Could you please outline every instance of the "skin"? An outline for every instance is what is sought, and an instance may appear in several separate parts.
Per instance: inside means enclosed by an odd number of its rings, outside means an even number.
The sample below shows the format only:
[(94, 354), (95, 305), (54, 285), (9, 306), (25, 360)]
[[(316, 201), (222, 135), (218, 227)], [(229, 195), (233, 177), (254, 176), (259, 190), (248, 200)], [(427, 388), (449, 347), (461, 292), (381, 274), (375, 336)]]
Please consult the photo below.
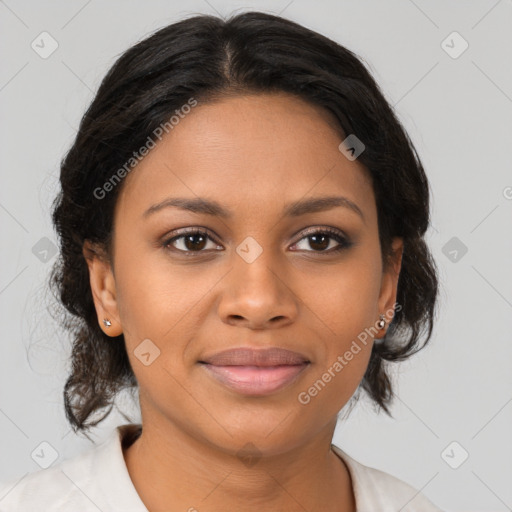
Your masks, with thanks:
[[(356, 390), (367, 368), (373, 339), (305, 406), (298, 401), (298, 393), (305, 391), (338, 359), (364, 329), (375, 325), (381, 313), (394, 310), (403, 240), (393, 239), (394, 254), (388, 266), (382, 267), (375, 198), (367, 170), (356, 160), (350, 161), (337, 149), (344, 136), (328, 112), (285, 93), (230, 97), (207, 105), (198, 105), (164, 138), (125, 179), (115, 208), (112, 263), (88, 242), (83, 245), (100, 326), (110, 337), (124, 333), (127, 351), (139, 385), (143, 432), (140, 438), (123, 452), (128, 471), (138, 493), (149, 511), (281, 510), (286, 511), (355, 511), (351, 478), (345, 463), (330, 449), (338, 414)], [(214, 380), (197, 361), (207, 354), (238, 346), (287, 348), (307, 355), (311, 363), (294, 382), (272, 395), (249, 397), (231, 390)], [(151, 206), (169, 197), (203, 197), (216, 201), (233, 213), (230, 219), (168, 207), (144, 218), (143, 213)], [(283, 217), (285, 205), (298, 200), (325, 196), (344, 196), (357, 204), (365, 219), (349, 208), (341, 206), (296, 217)], [(338, 252), (325, 253), (304, 233), (306, 229), (329, 227), (339, 231), (353, 243)], [(177, 235), (176, 229), (200, 227), (217, 237), (205, 240), (198, 251), (182, 237), (166, 248), (162, 244)], [(160, 349), (160, 355), (146, 367), (133, 352), (148, 337)], [(250, 235), (264, 251), (249, 264), (235, 250)], [(249, 442), (258, 450), (254, 465), (248, 466), (236, 453)], [(332, 236), (325, 242), (328, 249), (341, 246)], [(108, 328), (103, 325), (103, 317), (113, 322)], [(385, 327), (376, 337), (384, 337)]]

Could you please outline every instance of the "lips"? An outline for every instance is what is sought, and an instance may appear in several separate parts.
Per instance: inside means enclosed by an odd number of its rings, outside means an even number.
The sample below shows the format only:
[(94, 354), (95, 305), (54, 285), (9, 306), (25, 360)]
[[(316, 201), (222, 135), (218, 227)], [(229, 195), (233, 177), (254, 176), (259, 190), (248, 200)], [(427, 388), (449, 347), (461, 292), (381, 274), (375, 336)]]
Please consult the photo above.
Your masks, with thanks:
[(311, 362), (303, 355), (289, 350), (273, 347), (266, 349), (237, 348), (220, 352), (199, 361), (210, 376), (228, 388), (241, 394), (259, 396), (275, 393), (295, 381), (298, 377), (308, 366)]
[(276, 347), (265, 349), (237, 348), (223, 351), (206, 358), (202, 362), (217, 366), (254, 366), (263, 367), (285, 365), (295, 365), (302, 364), (309, 361), (306, 357), (296, 352)]

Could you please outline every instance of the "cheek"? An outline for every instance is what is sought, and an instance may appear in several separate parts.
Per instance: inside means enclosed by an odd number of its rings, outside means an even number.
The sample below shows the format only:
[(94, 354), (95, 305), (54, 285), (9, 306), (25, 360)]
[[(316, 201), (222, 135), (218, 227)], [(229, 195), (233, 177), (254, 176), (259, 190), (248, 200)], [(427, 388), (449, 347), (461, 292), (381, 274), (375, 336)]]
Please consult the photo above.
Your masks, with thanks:
[(371, 354), (373, 339), (377, 332), (374, 328), (377, 319), (375, 315), (378, 297), (378, 274), (369, 271), (367, 265), (355, 266), (345, 273), (341, 272), (329, 284), (329, 293), (320, 294), (310, 303), (314, 303), (322, 322), (316, 322), (319, 327), (318, 336), (321, 340), (314, 372), (301, 390), (302, 395), (298, 396), (298, 402), (308, 408), (308, 417), (327, 420), (340, 411), (357, 389), (366, 371)]
[(357, 336), (362, 330), (373, 325), (378, 318), (376, 314), (380, 288), (381, 272), (379, 261), (366, 255), (354, 253), (354, 257), (326, 273), (325, 279), (313, 286), (313, 280), (306, 283), (303, 288), (308, 306), (315, 312), (317, 317), (323, 321), (317, 323), (325, 335), (340, 339), (338, 343), (342, 343)]
[(122, 322), (128, 338), (134, 343), (139, 339), (153, 338), (161, 343), (187, 323), (179, 320), (186, 318), (197, 309), (197, 305), (214, 284), (213, 276), (205, 275), (199, 278), (197, 272), (193, 271), (192, 266), (180, 268), (171, 267), (170, 262), (165, 258), (164, 249), (160, 251), (123, 247), (120, 243), (119, 254), (123, 254), (116, 262), (116, 283), (117, 301)]
[(317, 335), (321, 339), (316, 368), (304, 391), (304, 401), (310, 400), (315, 413), (327, 417), (331, 414), (335, 414), (349, 399), (357, 388), (367, 368), (373, 343), (373, 338), (376, 334), (375, 323), (378, 319), (377, 310), (381, 276), (380, 257), (378, 250), (361, 250), (356, 252), (334, 271), (329, 270), (329, 280), (319, 286), (313, 287), (311, 282), (305, 283), (303, 292), (310, 295), (305, 301), (315, 313), (315, 324), (318, 330)]

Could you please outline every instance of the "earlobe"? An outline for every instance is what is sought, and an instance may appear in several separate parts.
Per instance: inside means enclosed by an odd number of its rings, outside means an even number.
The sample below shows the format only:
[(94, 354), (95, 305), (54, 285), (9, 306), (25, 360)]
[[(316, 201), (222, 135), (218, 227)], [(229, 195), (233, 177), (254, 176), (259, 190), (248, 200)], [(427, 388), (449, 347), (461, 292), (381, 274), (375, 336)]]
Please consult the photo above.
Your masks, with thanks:
[(111, 265), (103, 250), (88, 240), (83, 243), (83, 254), (88, 266), (90, 286), (100, 327), (108, 336), (115, 337), (122, 334), (122, 326), (120, 321), (116, 296), (116, 292), (115, 281)]

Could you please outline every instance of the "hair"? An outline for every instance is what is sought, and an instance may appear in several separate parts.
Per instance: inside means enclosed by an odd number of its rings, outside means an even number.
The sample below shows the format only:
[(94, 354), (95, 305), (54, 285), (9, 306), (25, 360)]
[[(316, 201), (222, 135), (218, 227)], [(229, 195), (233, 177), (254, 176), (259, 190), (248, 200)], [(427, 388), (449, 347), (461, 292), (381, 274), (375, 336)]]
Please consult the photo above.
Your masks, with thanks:
[(358, 157), (371, 179), (376, 201), (379, 235), (383, 264), (390, 260), (392, 237), (402, 237), (404, 244), (401, 269), (397, 289), (397, 308), (384, 338), (373, 346), (368, 366), (358, 390), (364, 389), (377, 407), (390, 415), (389, 406), (393, 396), (392, 385), (386, 366), (387, 362), (404, 360), (425, 346), (432, 334), (438, 288), (437, 269), (424, 239), (429, 223), (429, 184), (417, 152), (407, 134), (361, 59), (349, 50), (326, 37), (287, 19), (260, 12), (246, 12), (224, 19), (209, 15), (196, 15), (167, 26), (131, 47), (119, 57), (103, 79), (93, 100), (81, 120), (76, 138), (61, 163), (60, 174), (61, 189), (53, 202), (52, 219), (59, 239), (60, 253), (50, 275), (50, 286), (63, 306), (64, 326), (72, 333), (71, 370), (64, 387), (64, 400), (66, 416), (73, 429), (85, 432), (107, 417), (120, 390), (137, 388), (138, 384), (128, 359), (123, 335), (113, 338), (106, 335), (99, 326), (90, 286), (88, 269), (83, 252), (84, 241), (89, 240), (111, 256), (114, 206), (122, 183), (100, 199), (94, 191), (105, 184), (173, 113), (193, 97), (202, 105), (232, 95), (286, 92), (333, 114), (343, 134), (355, 134), (367, 147)]

